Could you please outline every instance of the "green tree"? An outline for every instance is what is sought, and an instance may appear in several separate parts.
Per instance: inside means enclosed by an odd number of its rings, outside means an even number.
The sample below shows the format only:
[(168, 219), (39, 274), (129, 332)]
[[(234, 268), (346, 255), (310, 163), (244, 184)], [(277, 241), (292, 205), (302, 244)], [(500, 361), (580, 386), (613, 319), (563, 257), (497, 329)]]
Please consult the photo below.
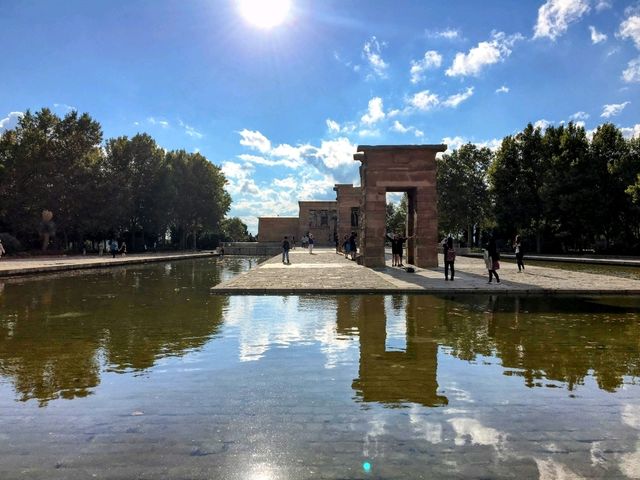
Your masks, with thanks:
[(173, 173), (174, 200), (172, 207), (173, 224), (180, 235), (180, 246), (186, 249), (187, 237), (191, 233), (192, 241), (192, 248), (196, 249), (198, 233), (204, 231), (219, 231), (221, 221), (229, 210), (231, 201), (229, 194), (224, 189), (226, 180), (219, 167), (215, 166), (199, 153), (188, 153), (183, 150), (168, 152), (167, 157)]
[(104, 166), (110, 185), (110, 206), (113, 230), (117, 232), (129, 232), (131, 249), (136, 249), (136, 238), (145, 234), (156, 237), (165, 233), (171, 221), (170, 212), (173, 195), (169, 166), (164, 150), (158, 146), (153, 138), (146, 134), (139, 134), (129, 139), (125, 136), (108, 140), (106, 146), (106, 161)]
[(101, 156), (100, 147), (102, 136), (101, 126), (86, 113), (80, 115), (73, 110), (62, 119), (45, 108), (34, 114), (27, 111), (14, 130), (5, 132), (0, 139), (0, 162), (3, 171), (0, 188), (3, 199), (2, 220), (18, 236), (32, 244), (42, 210), (47, 209), (54, 213), (54, 220), (67, 245), (68, 238), (82, 239), (87, 200), (93, 194), (85, 188), (90, 184), (96, 161)]
[(593, 204), (593, 223), (599, 227), (599, 232), (605, 237), (606, 247), (625, 231), (625, 223), (628, 219), (626, 214), (629, 210), (631, 201), (625, 191), (634, 181), (637, 173), (637, 168), (634, 173), (633, 162), (629, 158), (629, 148), (620, 130), (612, 124), (607, 123), (598, 127), (593, 137), (590, 150), (591, 160), (591, 166), (594, 170), (594, 175), (597, 180), (596, 190), (598, 194), (597, 203)]
[(566, 126), (550, 127), (545, 131), (543, 141), (548, 167), (542, 194), (545, 205), (546, 223), (553, 235), (564, 244), (570, 243), (575, 247), (581, 248), (592, 243), (595, 233), (595, 224), (593, 220), (593, 205), (597, 203), (598, 192), (597, 188), (598, 180), (589, 155), (589, 143), (583, 127), (570, 123)]
[(390, 233), (405, 233), (406, 229), (407, 215), (407, 194), (404, 193), (398, 205), (391, 203), (387, 203), (386, 208), (386, 231)]
[(250, 241), (251, 236), (248, 231), (247, 225), (237, 217), (223, 219), (221, 223), (221, 228), (225, 241), (239, 242)]
[(534, 235), (536, 239), (536, 251), (541, 252), (543, 231), (545, 226), (545, 217), (543, 195), (547, 158), (544, 152), (541, 129), (528, 124), (526, 128), (515, 136), (505, 137), (489, 171), (489, 177), (494, 203), (494, 213), (498, 224), (506, 235), (513, 237), (517, 232)]
[(468, 245), (472, 244), (474, 225), (480, 228), (485, 226), (490, 215), (490, 200), (487, 182), (487, 172), (493, 158), (493, 154), (489, 148), (479, 148), (473, 144), (469, 143), (437, 160), (437, 180), (439, 229), (442, 234), (450, 234), (458, 235), (466, 231)]

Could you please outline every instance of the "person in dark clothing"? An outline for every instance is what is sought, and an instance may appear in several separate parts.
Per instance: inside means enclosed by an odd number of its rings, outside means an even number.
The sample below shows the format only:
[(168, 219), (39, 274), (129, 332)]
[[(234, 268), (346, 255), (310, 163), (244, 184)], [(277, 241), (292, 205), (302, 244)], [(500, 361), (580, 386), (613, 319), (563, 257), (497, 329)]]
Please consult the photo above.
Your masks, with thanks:
[(392, 266), (395, 267), (400, 265), (399, 257), (399, 253), (402, 248), (402, 244), (399, 240), (398, 234), (394, 234), (392, 238), (389, 234), (386, 234), (386, 238), (391, 242), (392, 256)]
[(351, 257), (351, 260), (355, 260), (357, 255), (357, 246), (356, 242), (357, 234), (353, 231), (349, 239), (349, 249)]
[(489, 241), (486, 254), (487, 256), (487, 267), (489, 274), (489, 279), (488, 283), (492, 283), (493, 276), (495, 276), (497, 283), (500, 283), (500, 279), (498, 275), (497, 271), (500, 267), (499, 262), (500, 258), (495, 241), (492, 237)]
[(282, 263), (289, 264), (290, 264), (289, 257), (290, 244), (287, 236), (285, 236), (282, 243)]
[(395, 233), (393, 237), (387, 234), (386, 238), (390, 240), (392, 248), (392, 266), (396, 266), (403, 267), (403, 256), (404, 244), (408, 239), (413, 237), (413, 235), (408, 237), (402, 237)]
[(456, 254), (455, 250), (453, 246), (453, 241), (452, 237), (448, 237), (443, 247), (444, 252), (445, 274), (445, 281), (449, 280), (449, 269), (451, 272), (451, 281), (454, 281), (454, 277), (455, 273), (454, 266)]
[(514, 243), (514, 247), (516, 258), (518, 269), (519, 272), (523, 271), (525, 268), (523, 260), (523, 249), (521, 240), (520, 235), (516, 235)]

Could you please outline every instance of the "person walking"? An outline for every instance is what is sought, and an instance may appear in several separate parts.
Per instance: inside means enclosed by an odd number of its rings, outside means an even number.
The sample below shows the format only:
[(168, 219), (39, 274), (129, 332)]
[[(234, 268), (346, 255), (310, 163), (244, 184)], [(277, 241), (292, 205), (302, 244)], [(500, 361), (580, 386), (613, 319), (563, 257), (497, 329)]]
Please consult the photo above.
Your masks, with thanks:
[(518, 272), (522, 272), (525, 268), (523, 260), (523, 249), (521, 240), (520, 235), (516, 235), (514, 243), (514, 247), (516, 258), (518, 268)]
[(119, 250), (119, 253), (123, 256), (125, 256), (127, 252), (127, 249), (126, 242), (123, 241), (123, 242)]
[(313, 254), (314, 241), (313, 235), (310, 233), (309, 232), (308, 239), (308, 245), (309, 253), (312, 254)]
[(0, 259), (6, 252), (6, 251), (4, 247), (1, 238), (0, 240)]
[(345, 258), (349, 258), (350, 254), (350, 239), (348, 235), (345, 235), (343, 239), (343, 250)]
[(444, 252), (445, 274), (445, 281), (449, 281), (449, 269), (451, 273), (451, 281), (454, 281), (454, 277), (455, 273), (454, 265), (456, 256), (456, 253), (453, 245), (453, 241), (452, 237), (448, 237), (444, 246)]
[(495, 276), (497, 283), (500, 283), (500, 279), (497, 270), (500, 269), (500, 264), (499, 262), (500, 258), (498, 250), (495, 241), (495, 240), (492, 236), (487, 247), (485, 260), (489, 274), (489, 278), (488, 283), (492, 283), (493, 276)]
[(351, 259), (351, 260), (355, 260), (357, 255), (357, 242), (356, 244), (357, 233), (353, 232), (352, 233), (349, 240), (349, 248)]
[(284, 238), (282, 244), (282, 263), (287, 265), (290, 264), (289, 257), (290, 243), (287, 236), (284, 236)]
[(118, 244), (116, 240), (112, 240), (110, 246), (110, 251), (112, 255), (112, 258), (115, 258), (118, 251)]

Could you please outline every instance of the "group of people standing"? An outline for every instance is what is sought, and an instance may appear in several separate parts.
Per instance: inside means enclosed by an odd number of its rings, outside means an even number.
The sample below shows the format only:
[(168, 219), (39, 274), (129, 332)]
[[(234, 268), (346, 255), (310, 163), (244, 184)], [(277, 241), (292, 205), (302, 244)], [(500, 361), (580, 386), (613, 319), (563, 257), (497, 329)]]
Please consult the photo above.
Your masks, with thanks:
[[(281, 245), (282, 249), (282, 264), (290, 264), (289, 253), (290, 249), (295, 249), (295, 238), (294, 236), (290, 242), (289, 237), (285, 235)], [(303, 236), (301, 242), (302, 247), (308, 246), (309, 253), (313, 255), (313, 249), (315, 241), (312, 233), (308, 234)]]
[(117, 240), (113, 239), (99, 242), (98, 247), (98, 252), (101, 257), (104, 253), (112, 255), (112, 258), (115, 258), (116, 254), (126, 255), (127, 251), (127, 247), (125, 241), (119, 246)]
[[(495, 238), (491, 237), (483, 254), (485, 263), (489, 276), (488, 283), (492, 283), (495, 277), (496, 283), (500, 283), (500, 278), (498, 272), (500, 268), (500, 253), (496, 243)], [(450, 236), (443, 241), (443, 248), (445, 268), (445, 281), (449, 281), (449, 272), (450, 274), (450, 281), (454, 280), (455, 271), (454, 267), (456, 255), (452, 237)], [(520, 235), (516, 235), (513, 246), (519, 273), (525, 270), (524, 260), (524, 254), (522, 242)]]
[(414, 237), (416, 235), (406, 236), (400, 236), (399, 234), (395, 233), (393, 237), (388, 234), (385, 235), (387, 240), (391, 241), (392, 257), (392, 266), (397, 267), (404, 267), (403, 261), (404, 245), (409, 239)]
[(342, 251), (344, 254), (345, 258), (352, 259), (350, 260), (355, 260), (357, 255), (357, 233), (353, 232), (349, 235), (345, 235), (342, 242)]

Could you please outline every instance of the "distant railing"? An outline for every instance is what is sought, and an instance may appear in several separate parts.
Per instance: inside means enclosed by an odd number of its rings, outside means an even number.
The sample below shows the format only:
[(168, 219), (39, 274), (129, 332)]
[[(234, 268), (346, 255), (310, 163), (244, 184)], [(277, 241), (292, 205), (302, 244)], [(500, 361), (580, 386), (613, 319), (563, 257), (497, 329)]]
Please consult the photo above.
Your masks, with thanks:
[(281, 252), (282, 248), (280, 242), (225, 242), (222, 246), (225, 255), (236, 255), (259, 256), (270, 256), (275, 255)]

